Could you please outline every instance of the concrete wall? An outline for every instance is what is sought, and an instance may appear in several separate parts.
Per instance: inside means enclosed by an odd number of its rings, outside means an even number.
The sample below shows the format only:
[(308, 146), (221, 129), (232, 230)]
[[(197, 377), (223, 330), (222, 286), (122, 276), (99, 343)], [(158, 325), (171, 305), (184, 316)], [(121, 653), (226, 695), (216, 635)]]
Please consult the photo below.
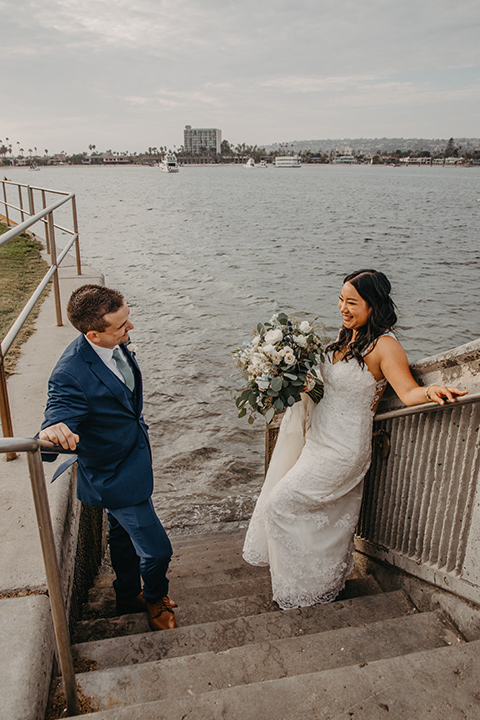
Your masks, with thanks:
[[(480, 402), (437, 410), (433, 412), (381, 421), (381, 428), (389, 434), (391, 446), (388, 458), (374, 451), (370, 470), (365, 479), (364, 499), (357, 531), (356, 546), (357, 550), (389, 567), (429, 583), (433, 590), (452, 594), (449, 603), (453, 606), (455, 597), (480, 608)], [(457, 386), (473, 394), (480, 393), (480, 338), (441, 355), (425, 359), (411, 367), (421, 385), (437, 383)], [(383, 400), (379, 412), (390, 410), (401, 405), (391, 391)]]

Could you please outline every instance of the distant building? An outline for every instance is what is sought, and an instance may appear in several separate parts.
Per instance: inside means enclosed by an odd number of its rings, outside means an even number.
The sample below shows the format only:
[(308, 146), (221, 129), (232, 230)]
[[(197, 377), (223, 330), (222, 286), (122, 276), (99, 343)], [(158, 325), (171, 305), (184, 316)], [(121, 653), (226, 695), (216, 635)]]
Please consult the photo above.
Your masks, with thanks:
[(221, 149), (222, 135), (221, 130), (212, 128), (193, 128), (186, 124), (184, 132), (184, 148), (187, 153), (200, 154), (206, 151), (210, 151), (220, 155)]

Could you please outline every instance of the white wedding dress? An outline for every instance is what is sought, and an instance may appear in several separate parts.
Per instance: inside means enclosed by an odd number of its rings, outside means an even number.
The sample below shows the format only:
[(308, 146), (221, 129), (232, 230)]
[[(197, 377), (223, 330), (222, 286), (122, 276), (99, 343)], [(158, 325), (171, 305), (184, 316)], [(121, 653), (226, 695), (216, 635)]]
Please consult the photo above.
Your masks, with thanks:
[(283, 419), (268, 471), (247, 532), (243, 552), (244, 559), (252, 565), (270, 565), (272, 581), (273, 598), (283, 610), (332, 601), (343, 588), (352, 566), (353, 537), (360, 510), (364, 477), (370, 465), (373, 409), (386, 381), (377, 382), (366, 366), (361, 367), (355, 359), (333, 363), (329, 353), (318, 371), (324, 382), (324, 397), (316, 406), (308, 396), (287, 410)]

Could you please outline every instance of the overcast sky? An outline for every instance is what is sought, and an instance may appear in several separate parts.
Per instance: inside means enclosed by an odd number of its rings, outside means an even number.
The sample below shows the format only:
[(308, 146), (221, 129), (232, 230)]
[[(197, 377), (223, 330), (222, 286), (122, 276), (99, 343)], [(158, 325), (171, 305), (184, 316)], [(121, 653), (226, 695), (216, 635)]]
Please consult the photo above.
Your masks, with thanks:
[(151, 146), (181, 146), (184, 126), (221, 128), (223, 137), (233, 143), (263, 144), (304, 139), (359, 137), (480, 137), (480, 0), (218, 0), (0, 0), (1, 54), (1, 83), (0, 140), (8, 138), (14, 149), (83, 152), (92, 143), (100, 150), (142, 151)]

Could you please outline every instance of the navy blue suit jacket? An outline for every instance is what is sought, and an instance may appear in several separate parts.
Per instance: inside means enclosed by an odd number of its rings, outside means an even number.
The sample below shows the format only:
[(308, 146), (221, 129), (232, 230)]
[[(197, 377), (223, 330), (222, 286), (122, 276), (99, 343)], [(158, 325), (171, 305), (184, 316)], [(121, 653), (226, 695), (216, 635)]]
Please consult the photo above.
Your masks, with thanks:
[(104, 363), (82, 335), (68, 346), (55, 367), (49, 380), (48, 398), (42, 429), (62, 421), (81, 438), (77, 446), (78, 464), (77, 495), (80, 500), (89, 505), (115, 509), (137, 504), (149, 498), (153, 489), (153, 475), (148, 430), (142, 415), (142, 385), (141, 374), (134, 357), (126, 350), (131, 360), (135, 376), (136, 387), (133, 394)]

